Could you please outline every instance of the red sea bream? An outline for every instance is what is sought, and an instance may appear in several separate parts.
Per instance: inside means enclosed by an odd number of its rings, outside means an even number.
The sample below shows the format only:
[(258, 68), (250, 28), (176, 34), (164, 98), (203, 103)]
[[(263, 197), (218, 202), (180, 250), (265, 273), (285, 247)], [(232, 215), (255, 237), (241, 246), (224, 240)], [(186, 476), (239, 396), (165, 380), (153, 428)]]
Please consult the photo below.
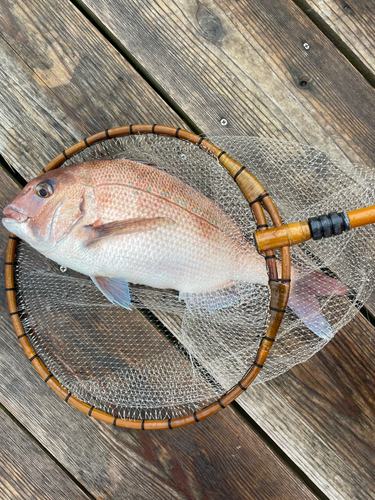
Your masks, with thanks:
[[(3, 223), (7, 229), (24, 240), (41, 253), (59, 264), (89, 276), (108, 299), (127, 308), (131, 307), (128, 282), (159, 288), (169, 288), (179, 291), (181, 300), (189, 294), (200, 294), (226, 287), (238, 281), (267, 285), (268, 277), (264, 260), (245, 239), (236, 223), (212, 201), (186, 184), (151, 165), (128, 160), (100, 160), (73, 165), (46, 173), (29, 182), (21, 192), (5, 209)], [(298, 315), (306, 315), (306, 310), (312, 309), (317, 317), (307, 325), (321, 336), (329, 336), (329, 324), (319, 313), (319, 305), (312, 289), (311, 303), (300, 304), (295, 290), (293, 302), (293, 286), (290, 304)], [(339, 294), (347, 292), (337, 281), (320, 275), (319, 286), (327, 289), (327, 294)], [(218, 303), (217, 308), (231, 305)]]

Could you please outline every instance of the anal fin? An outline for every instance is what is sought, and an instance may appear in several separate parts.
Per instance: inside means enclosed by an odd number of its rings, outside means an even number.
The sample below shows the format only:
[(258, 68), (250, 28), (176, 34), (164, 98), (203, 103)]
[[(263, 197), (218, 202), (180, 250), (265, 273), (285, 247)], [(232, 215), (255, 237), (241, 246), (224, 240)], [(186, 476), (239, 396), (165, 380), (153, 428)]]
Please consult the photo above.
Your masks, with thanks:
[(128, 282), (123, 278), (113, 278), (96, 276), (90, 276), (94, 283), (103, 294), (110, 302), (114, 302), (127, 309), (131, 310), (133, 308), (131, 306), (130, 289)]

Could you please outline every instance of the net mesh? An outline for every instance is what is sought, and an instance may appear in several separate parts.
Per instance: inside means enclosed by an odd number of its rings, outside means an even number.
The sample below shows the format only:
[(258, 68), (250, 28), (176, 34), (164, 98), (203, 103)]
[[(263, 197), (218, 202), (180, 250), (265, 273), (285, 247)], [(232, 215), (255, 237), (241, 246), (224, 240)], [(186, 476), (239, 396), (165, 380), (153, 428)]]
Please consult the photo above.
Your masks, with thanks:
[[(126, 310), (109, 302), (86, 275), (63, 269), (22, 242), (17, 249), (15, 273), (18, 304), (24, 329), (35, 351), (60, 383), (71, 393), (84, 401), (118, 417), (140, 419), (160, 419), (180, 417), (201, 409), (219, 398), (241, 380), (253, 362), (268, 323), (269, 286), (239, 280), (219, 292), (213, 291), (180, 302), (177, 291), (131, 285), (132, 311)], [(332, 160), (323, 153), (307, 146), (246, 137), (218, 137), (211, 140), (244, 166), (263, 183), (286, 224), (333, 211), (346, 211), (375, 204), (374, 175), (366, 168)], [(233, 222), (232, 229), (241, 246), (252, 244), (256, 224), (249, 206), (235, 182), (218, 161), (203, 150), (179, 139), (150, 134), (109, 140), (86, 149), (64, 165), (104, 158), (144, 159), (155, 163), (157, 168), (179, 179), (210, 199), (223, 210)], [(374, 280), (374, 227), (366, 226), (327, 240), (309, 241), (290, 250), (301, 300), (311, 292), (310, 283), (318, 270), (348, 286), (351, 295), (339, 296), (322, 285), (319, 299), (321, 312), (329, 323), (332, 335), (352, 319), (371, 293)], [(306, 360), (330, 341), (315, 334), (288, 308), (272, 350), (255, 383), (265, 382)], [(224, 305), (229, 297), (238, 297), (231, 305), (214, 310), (209, 305), (218, 301), (218, 292)]]

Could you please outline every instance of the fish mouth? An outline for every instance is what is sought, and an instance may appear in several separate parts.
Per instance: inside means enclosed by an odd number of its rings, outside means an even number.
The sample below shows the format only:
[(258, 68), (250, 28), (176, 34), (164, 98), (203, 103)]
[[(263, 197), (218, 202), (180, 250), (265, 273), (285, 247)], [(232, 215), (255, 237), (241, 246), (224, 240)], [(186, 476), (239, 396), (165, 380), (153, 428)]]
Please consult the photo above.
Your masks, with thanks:
[(24, 214), (13, 206), (12, 205), (8, 205), (3, 209), (3, 214), (5, 217), (4, 221), (8, 220), (13, 222), (22, 223), (27, 221), (29, 217)]

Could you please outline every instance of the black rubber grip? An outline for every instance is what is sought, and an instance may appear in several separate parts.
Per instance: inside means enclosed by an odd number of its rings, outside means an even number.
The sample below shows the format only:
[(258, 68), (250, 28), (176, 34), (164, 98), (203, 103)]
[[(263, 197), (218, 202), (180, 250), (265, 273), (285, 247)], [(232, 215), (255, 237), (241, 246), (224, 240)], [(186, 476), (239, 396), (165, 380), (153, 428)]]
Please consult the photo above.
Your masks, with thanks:
[(333, 236), (341, 235), (342, 233), (351, 229), (349, 220), (348, 216), (346, 212), (336, 213), (338, 212), (332, 212), (327, 215), (322, 215), (318, 217), (309, 218), (308, 222), (312, 238), (315, 240), (319, 240), (323, 238), (327, 238)]
[(290, 283), (291, 281), (291, 279), (284, 279), (280, 278), (274, 279), (276, 278), (271, 278), (270, 277), (269, 282), (275, 282), (286, 283)]

